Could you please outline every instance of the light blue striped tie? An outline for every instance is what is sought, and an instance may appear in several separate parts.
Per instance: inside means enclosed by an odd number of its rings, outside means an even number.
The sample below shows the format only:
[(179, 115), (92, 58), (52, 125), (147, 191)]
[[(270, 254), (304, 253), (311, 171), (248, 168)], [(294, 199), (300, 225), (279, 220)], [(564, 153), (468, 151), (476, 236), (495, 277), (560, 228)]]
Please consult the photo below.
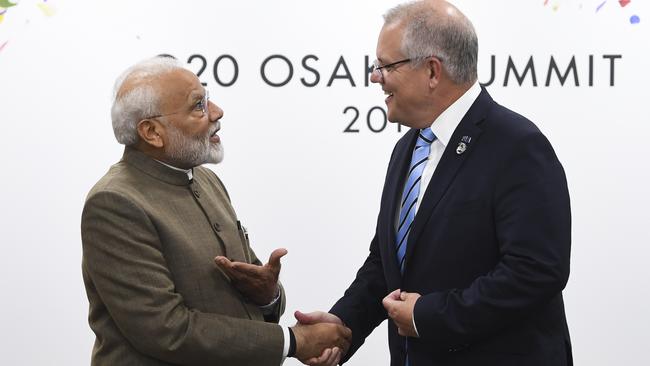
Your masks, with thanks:
[(420, 183), (423, 171), (430, 152), (430, 145), (436, 138), (430, 128), (420, 130), (414, 149), (407, 177), (403, 192), (396, 237), (396, 246), (397, 258), (401, 273), (404, 271), (405, 257), (408, 237), (415, 215), (417, 202), (420, 190)]

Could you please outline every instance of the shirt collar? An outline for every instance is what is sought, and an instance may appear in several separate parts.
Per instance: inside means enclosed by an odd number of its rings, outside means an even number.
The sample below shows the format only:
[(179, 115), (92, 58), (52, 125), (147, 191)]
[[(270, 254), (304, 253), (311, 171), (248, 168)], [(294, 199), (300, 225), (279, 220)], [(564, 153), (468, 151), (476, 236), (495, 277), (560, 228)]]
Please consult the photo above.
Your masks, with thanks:
[(430, 128), (438, 140), (446, 147), (453, 133), (461, 121), (481, 92), (481, 88), (477, 80), (467, 91), (434, 120)]

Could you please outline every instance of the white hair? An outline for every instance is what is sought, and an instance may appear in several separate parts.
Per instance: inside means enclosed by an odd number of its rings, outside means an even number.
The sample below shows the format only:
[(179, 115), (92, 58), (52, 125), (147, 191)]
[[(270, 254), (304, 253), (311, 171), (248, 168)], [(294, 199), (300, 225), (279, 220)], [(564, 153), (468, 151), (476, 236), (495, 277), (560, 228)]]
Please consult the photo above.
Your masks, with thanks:
[[(401, 50), (405, 56), (415, 61), (431, 56), (435, 56), (441, 59), (443, 67), (455, 83), (460, 84), (472, 83), (477, 80), (478, 41), (473, 25), (461, 12), (451, 5), (443, 12), (439, 7), (432, 6), (424, 1), (413, 1), (393, 7), (384, 16), (385, 25), (403, 23), (404, 29)], [(449, 14), (447, 9), (452, 9), (458, 14)]]
[[(118, 142), (127, 146), (135, 144), (139, 138), (137, 127), (138, 122), (146, 118), (160, 114), (160, 92), (153, 87), (151, 81), (175, 70), (184, 69), (176, 58), (158, 56), (141, 61), (124, 71), (117, 79), (114, 86), (113, 101), (111, 112), (113, 131)], [(127, 80), (134, 85), (127, 92), (122, 92), (122, 86)]]

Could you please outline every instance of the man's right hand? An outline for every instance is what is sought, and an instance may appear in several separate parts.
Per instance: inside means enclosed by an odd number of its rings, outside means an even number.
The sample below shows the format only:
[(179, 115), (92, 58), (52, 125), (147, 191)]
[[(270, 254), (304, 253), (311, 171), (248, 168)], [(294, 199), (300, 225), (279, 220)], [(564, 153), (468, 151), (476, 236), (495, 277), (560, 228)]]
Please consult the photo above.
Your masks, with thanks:
[[(295, 357), (305, 364), (319, 364), (318, 360), (332, 359), (332, 357), (322, 357), (330, 354), (325, 350), (330, 349), (332, 353), (336, 352), (337, 356), (346, 353), (349, 348), (352, 336), (351, 330), (341, 324), (327, 323), (321, 323), (309, 324), (299, 323), (291, 328), (294, 334), (296, 341), (296, 346)], [(338, 363), (339, 357), (335, 357)]]

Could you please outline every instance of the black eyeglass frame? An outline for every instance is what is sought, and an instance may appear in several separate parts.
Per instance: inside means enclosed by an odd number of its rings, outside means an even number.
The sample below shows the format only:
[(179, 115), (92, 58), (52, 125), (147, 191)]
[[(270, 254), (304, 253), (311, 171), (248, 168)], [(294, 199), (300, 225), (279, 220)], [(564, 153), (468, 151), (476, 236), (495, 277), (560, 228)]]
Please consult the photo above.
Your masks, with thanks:
[(380, 79), (380, 83), (384, 81), (383, 69), (385, 69), (389, 72), (396, 68), (396, 66), (417, 60), (422, 60), (426, 59), (430, 57), (435, 57), (442, 62), (442, 58), (435, 55), (432, 55), (424, 57), (419, 57), (414, 59), (412, 58), (408, 58), (397, 61), (384, 65), (379, 65), (378, 60), (373, 61), (373, 67), (370, 74), (377, 72)]

